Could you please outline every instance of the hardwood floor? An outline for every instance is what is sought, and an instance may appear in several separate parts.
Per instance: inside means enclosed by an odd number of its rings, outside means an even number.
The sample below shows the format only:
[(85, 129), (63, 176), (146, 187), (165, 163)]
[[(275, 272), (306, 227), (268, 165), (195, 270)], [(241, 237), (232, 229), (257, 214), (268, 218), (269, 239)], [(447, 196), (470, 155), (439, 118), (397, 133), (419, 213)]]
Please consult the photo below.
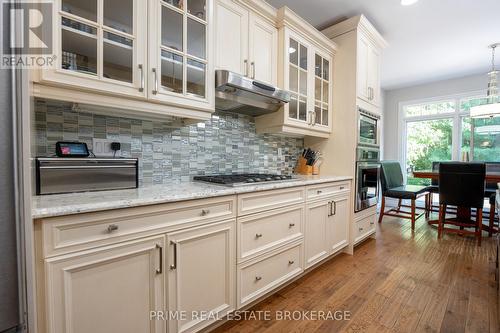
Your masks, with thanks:
[(376, 240), (371, 239), (356, 248), (354, 256), (342, 254), (250, 309), (258, 311), (300, 311), (350, 311), (351, 320), (253, 320), (229, 321), (213, 332), (401, 332), (499, 332), (499, 303), (494, 274), (495, 266), (495, 251), (493, 238), (484, 237), (482, 247), (477, 247), (474, 237), (463, 237), (447, 233), (442, 240), (438, 242), (436, 228), (428, 226), (423, 217), (417, 221), (416, 230), (412, 234), (410, 221), (397, 218), (385, 217), (379, 228)]

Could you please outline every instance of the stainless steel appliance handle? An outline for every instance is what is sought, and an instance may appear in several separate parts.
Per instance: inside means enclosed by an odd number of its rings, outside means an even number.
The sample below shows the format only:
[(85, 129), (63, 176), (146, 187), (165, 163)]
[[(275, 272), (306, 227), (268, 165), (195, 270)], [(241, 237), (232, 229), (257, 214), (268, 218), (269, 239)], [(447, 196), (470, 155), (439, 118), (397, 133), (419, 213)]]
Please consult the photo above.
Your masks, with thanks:
[(40, 169), (58, 169), (62, 170), (67, 169), (99, 169), (104, 168), (102, 169), (109, 168), (135, 168), (134, 164), (129, 166), (125, 165), (89, 165), (87, 166), (40, 166)]
[(153, 68), (152, 71), (154, 75), (154, 90), (153, 88), (152, 92), (155, 96), (158, 92), (159, 87), (158, 86), (158, 77), (156, 68)]
[(160, 250), (159, 251), (159, 269), (156, 269), (156, 273), (158, 274), (162, 274), (163, 270), (163, 247), (158, 244), (156, 244), (156, 249)]
[(173, 241), (170, 241), (170, 244), (173, 245), (173, 253), (174, 263), (170, 265), (170, 269), (173, 270), (175, 270), (177, 267), (177, 242)]
[(140, 71), (140, 83), (139, 92), (143, 92), (144, 90), (145, 84), (145, 80), (143, 66), (142, 64), (139, 64), (138, 67)]

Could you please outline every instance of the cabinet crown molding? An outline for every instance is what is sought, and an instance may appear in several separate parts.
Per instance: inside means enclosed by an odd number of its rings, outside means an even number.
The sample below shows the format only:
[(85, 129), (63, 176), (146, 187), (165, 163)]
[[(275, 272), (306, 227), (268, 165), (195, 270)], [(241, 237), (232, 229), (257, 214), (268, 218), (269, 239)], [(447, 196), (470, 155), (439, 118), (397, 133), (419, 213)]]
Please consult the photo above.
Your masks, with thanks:
[(326, 36), (309, 23), (302, 18), (289, 8), (286, 5), (278, 9), (277, 18), (277, 25), (278, 29), (285, 27), (288, 27), (292, 29), (297, 33), (299, 33), (306, 39), (310, 42), (334, 55), (338, 48), (337, 44), (331, 40)]
[(240, 4), (259, 14), (260, 16), (269, 20), (272, 24), (276, 24), (277, 13), (277, 9), (265, 1), (261, 0), (236, 0), (235, 2)]
[(352, 31), (357, 30), (361, 31), (367, 38), (379, 48), (382, 49), (388, 46), (387, 42), (368, 19), (363, 14), (356, 16), (352, 17), (339, 23), (326, 28), (321, 31), (323, 34), (332, 39), (339, 36)]

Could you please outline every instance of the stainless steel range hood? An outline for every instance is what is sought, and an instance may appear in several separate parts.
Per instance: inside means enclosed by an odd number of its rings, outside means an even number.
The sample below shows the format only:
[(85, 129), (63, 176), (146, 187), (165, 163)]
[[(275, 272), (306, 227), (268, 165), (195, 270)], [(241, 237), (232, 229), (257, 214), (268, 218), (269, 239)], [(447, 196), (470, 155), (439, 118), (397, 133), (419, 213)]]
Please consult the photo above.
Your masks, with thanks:
[(255, 116), (271, 113), (276, 111), (282, 106), (290, 101), (290, 92), (259, 82), (236, 73), (225, 70), (216, 70), (216, 76), (215, 80), (216, 86), (216, 109), (226, 111), (230, 111)]

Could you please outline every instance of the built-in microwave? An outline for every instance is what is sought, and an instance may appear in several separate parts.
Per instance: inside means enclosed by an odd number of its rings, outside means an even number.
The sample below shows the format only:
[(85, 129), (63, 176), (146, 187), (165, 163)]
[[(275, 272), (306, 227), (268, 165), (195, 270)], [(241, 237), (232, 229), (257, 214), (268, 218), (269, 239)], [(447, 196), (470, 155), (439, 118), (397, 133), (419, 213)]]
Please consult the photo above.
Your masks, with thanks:
[(380, 116), (367, 111), (360, 108), (358, 108), (359, 114), (358, 119), (358, 145), (380, 146), (379, 133), (379, 126)]

